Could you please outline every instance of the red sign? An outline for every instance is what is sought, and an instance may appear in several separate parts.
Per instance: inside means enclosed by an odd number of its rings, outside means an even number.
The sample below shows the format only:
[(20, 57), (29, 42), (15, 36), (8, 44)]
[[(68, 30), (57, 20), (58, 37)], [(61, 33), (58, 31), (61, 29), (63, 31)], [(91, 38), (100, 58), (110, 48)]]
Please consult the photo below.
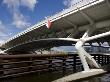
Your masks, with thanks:
[(46, 25), (48, 29), (50, 29), (52, 24), (50, 20), (48, 20)]

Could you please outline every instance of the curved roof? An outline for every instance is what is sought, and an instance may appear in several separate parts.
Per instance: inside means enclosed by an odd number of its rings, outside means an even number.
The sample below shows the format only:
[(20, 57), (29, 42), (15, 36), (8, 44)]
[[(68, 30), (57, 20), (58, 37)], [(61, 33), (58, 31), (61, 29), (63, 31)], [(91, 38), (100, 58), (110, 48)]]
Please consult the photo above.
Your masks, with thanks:
[(21, 51), (25, 52), (29, 51), (33, 51), (40, 48), (50, 47), (61, 46), (65, 46), (72, 45), (78, 40), (76, 40), (69, 38), (68, 39), (64, 38), (49, 38), (47, 39), (42, 39), (36, 40), (21, 44), (17, 45), (6, 50), (4, 51), (7, 52), (21, 52)]

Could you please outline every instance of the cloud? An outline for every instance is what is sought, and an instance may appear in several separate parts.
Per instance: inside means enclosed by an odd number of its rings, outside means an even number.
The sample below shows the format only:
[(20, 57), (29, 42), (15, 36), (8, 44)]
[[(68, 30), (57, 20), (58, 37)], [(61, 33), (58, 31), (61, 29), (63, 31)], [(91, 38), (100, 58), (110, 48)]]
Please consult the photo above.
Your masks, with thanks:
[(1, 20), (0, 21), (0, 32), (4, 32), (5, 28), (5, 27)]
[(64, 0), (63, 3), (64, 5), (69, 7), (70, 5), (71, 0)]
[(35, 6), (38, 2), (37, 0), (3, 0), (3, 3), (7, 5), (7, 6), (10, 10), (13, 16), (13, 20), (12, 25), (14, 25), (18, 28), (25, 28), (30, 26), (31, 24), (28, 20), (20, 11), (20, 7), (23, 6), (27, 8), (32, 11), (34, 10)]
[(7, 5), (7, 7), (12, 9), (16, 8), (20, 6), (20, 0), (3, 0), (3, 3)]
[(14, 13), (13, 20), (12, 24), (16, 26), (18, 28), (25, 28), (30, 26), (32, 24), (30, 23), (29, 23), (23, 15), (18, 13)]
[(9, 9), (10, 8), (13, 9), (17, 9), (21, 6), (23, 6), (29, 8), (31, 10), (32, 10), (36, 7), (34, 6), (39, 2), (36, 0), (3, 0), (3, 3), (7, 5)]
[(6, 28), (2, 21), (0, 19), (0, 44), (4, 42), (4, 41), (8, 39), (9, 36), (10, 35), (6, 34), (5, 30)]
[(36, 7), (34, 6), (39, 2), (36, 0), (21, 0), (21, 5), (27, 7), (31, 10), (32, 10)]
[(63, 3), (64, 5), (69, 7), (73, 5), (79, 1), (80, 0), (64, 0)]

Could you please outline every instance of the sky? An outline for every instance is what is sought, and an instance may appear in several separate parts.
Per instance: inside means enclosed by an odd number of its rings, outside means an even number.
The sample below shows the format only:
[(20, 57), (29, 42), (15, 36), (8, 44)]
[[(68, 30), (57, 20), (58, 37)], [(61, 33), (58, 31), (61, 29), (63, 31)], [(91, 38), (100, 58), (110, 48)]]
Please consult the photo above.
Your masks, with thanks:
[(32, 26), (38, 22), (44, 19), (45, 19), (45, 17), (51, 16), (69, 7), (80, 0), (0, 0), (0, 43), (4, 42), (5, 41), (11, 37), (24, 30)]

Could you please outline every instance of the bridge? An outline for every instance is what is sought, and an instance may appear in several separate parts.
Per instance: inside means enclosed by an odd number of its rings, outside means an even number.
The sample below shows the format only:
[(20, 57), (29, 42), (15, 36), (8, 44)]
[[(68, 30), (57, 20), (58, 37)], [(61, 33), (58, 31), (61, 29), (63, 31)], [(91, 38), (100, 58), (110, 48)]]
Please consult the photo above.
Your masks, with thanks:
[[(11, 38), (5, 42), (1, 45), (2, 50), (1, 53), (13, 54), (14, 53), (27, 53), (27, 54), (31, 53), (31, 52), (43, 47), (43, 48), (48, 47), (59, 46), (63, 46), (70, 45), (75, 47), (80, 58), (83, 66), (84, 70), (82, 73), (82, 74), (86, 72), (86, 78), (90, 73), (90, 76), (97, 74), (103, 73), (105, 72), (101, 67), (89, 53), (84, 49), (84, 45), (88, 43), (91, 48), (93, 43), (98, 43), (100, 47), (101, 45), (102, 44), (106, 42), (110, 47), (110, 13), (110, 1), (108, 0), (92, 0), (84, 1), (86, 0), (81, 0), (81, 1), (75, 4), (69, 8), (62, 11), (61, 12), (49, 17), (49, 18), (46, 19), (27, 29)], [(46, 26), (48, 20), (52, 23), (51, 27), (49, 30)], [(90, 68), (90, 67), (94, 67), (96, 68), (95, 70)], [(75, 77), (77, 76), (76, 74)]]

